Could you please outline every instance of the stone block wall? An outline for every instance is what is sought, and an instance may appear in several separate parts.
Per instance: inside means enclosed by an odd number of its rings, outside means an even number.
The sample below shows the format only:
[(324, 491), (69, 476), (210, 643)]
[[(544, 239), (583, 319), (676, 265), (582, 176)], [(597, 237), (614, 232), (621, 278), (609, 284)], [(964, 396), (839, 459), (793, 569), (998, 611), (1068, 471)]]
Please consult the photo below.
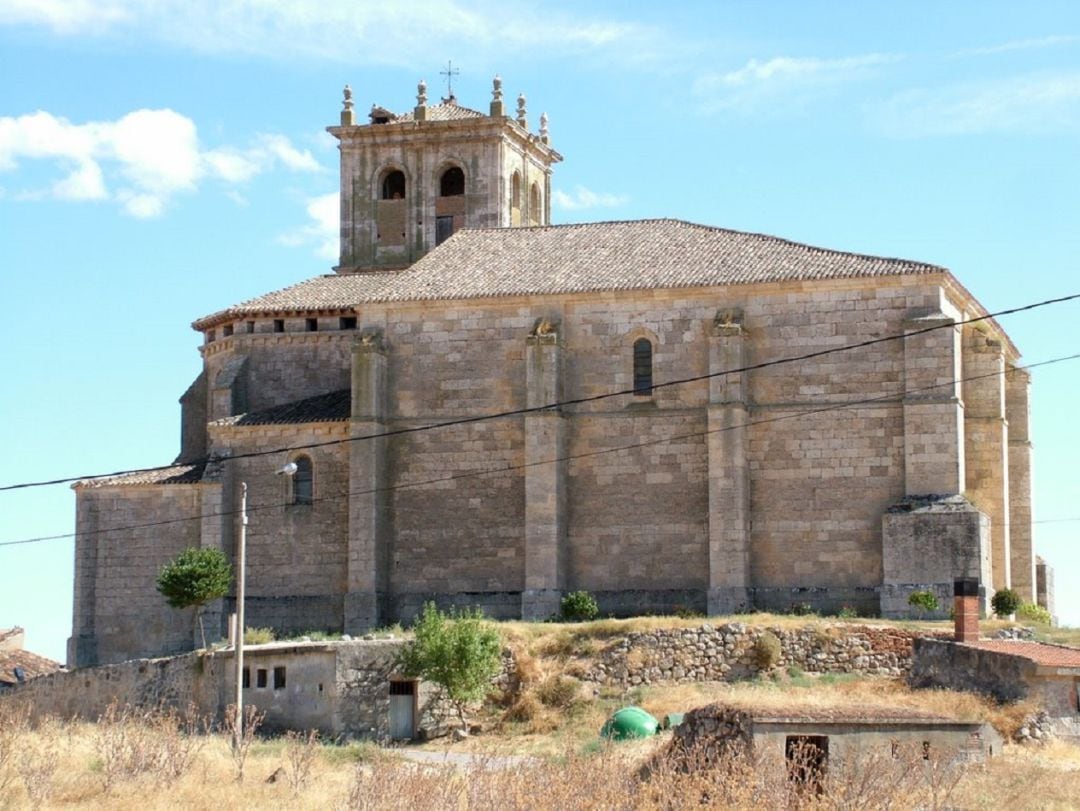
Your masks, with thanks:
[(813, 625), (795, 629), (772, 627), (749, 627), (739, 622), (716, 626), (705, 624), (697, 628), (661, 630), (635, 633), (614, 642), (600, 654), (598, 665), (583, 678), (599, 683), (625, 687), (662, 682), (726, 681), (752, 677), (762, 671), (755, 649), (755, 642), (767, 632), (780, 640), (781, 654), (772, 667), (779, 669), (794, 667), (812, 673), (854, 673), (897, 677), (906, 675), (911, 666), (913, 642), (918, 634), (900, 629), (865, 626)]
[(73, 631), (68, 647), (68, 664), (82, 666), (118, 662), (139, 657), (168, 655), (192, 650), (197, 632), (193, 609), (170, 608), (156, 588), (156, 578), (161, 566), (186, 548), (201, 546), (203, 498), (215, 485), (165, 485), (161, 486), (85, 487), (78, 490)]

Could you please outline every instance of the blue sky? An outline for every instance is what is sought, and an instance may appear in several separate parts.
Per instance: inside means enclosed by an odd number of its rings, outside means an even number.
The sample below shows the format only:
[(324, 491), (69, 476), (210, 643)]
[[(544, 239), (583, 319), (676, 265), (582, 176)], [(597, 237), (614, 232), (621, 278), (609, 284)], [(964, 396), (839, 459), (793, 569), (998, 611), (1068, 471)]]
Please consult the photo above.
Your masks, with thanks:
[[(324, 127), (337, 122), (343, 84), (351, 84), (361, 115), (372, 102), (406, 112), (422, 77), (435, 98), (447, 58), (461, 69), (454, 91), (463, 105), (486, 110), (493, 74), (501, 74), (508, 99), (526, 93), (531, 124), (547, 111), (554, 145), (567, 159), (555, 170), (555, 222), (664, 216), (771, 234), (833, 248), (929, 261), (949, 267), (990, 311), (1080, 291), (1080, 6), (1070, 2), (751, 3), (340, 2), (0, 0), (0, 300), (7, 305), (0, 323), (0, 432), (7, 457), (0, 485), (171, 462), (179, 443), (179, 396), (200, 368), (192, 320), (234, 302), (328, 271), (336, 249), (337, 153)], [(1080, 562), (1080, 487), (1078, 483), (1080, 362), (1037, 369), (1033, 391), (1037, 547), (1058, 569), (1058, 614), (1069, 624), (1080, 624), (1080, 594), (1069, 587)], [(71, 620), (72, 540), (0, 546), (0, 626), (24, 625), (30, 648), (62, 660)], [(72, 532), (75, 497), (64, 486), (0, 493), (0, 542)], [(1002, 320), (1029, 363), (1080, 352), (1069, 326), (1080, 319), (1080, 304), (1070, 302)]]

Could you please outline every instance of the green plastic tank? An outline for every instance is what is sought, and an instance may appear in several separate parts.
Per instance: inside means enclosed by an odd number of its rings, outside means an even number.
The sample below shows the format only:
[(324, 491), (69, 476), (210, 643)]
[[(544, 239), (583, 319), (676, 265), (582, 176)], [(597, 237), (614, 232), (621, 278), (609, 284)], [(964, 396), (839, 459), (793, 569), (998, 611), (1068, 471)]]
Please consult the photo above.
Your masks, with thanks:
[(600, 736), (615, 741), (656, 736), (659, 726), (657, 719), (647, 712), (640, 708), (631, 706), (616, 711), (600, 730)]

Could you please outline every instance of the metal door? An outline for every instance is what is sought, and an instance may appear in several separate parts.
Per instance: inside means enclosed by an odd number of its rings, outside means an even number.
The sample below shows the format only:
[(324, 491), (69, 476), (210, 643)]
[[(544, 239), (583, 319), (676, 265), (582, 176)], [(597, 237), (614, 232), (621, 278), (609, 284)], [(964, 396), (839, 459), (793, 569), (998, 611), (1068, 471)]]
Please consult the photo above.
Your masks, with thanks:
[(415, 732), (416, 683), (412, 681), (392, 681), (390, 685), (390, 714), (389, 723), (391, 740), (413, 739)]

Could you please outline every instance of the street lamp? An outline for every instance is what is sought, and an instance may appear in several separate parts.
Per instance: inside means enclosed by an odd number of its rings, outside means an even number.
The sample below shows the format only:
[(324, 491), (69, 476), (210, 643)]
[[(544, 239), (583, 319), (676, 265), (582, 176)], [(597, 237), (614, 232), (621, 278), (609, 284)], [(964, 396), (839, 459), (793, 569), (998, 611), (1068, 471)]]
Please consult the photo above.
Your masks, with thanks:
[[(237, 570), (236, 619), (234, 631), (236, 707), (233, 747), (238, 750), (242, 744), (244, 727), (243, 710), (243, 675), (245, 614), (244, 610), (246, 583), (246, 534), (248, 522), (247, 507), (247, 482), (241, 482), (241, 522), (237, 552)], [(294, 476), (298, 469), (296, 463), (290, 462), (274, 472), (278, 475)]]

